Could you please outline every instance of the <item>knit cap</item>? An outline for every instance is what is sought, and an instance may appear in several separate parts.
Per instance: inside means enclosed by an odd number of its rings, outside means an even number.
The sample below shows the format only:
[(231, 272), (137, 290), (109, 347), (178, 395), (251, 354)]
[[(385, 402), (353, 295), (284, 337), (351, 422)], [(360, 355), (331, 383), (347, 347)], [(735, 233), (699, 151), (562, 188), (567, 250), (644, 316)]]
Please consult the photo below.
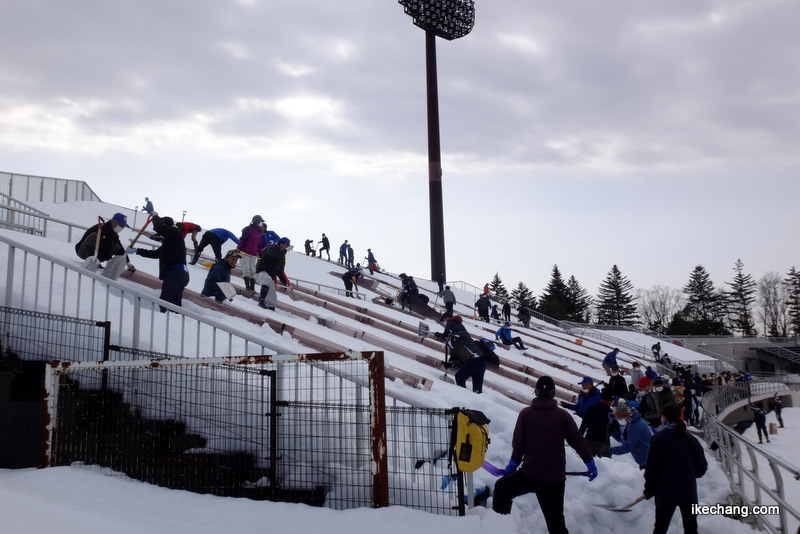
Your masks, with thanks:
[(617, 403), (613, 408), (613, 412), (615, 417), (622, 416), (628, 416), (631, 412), (630, 408), (625, 401), (621, 399)]

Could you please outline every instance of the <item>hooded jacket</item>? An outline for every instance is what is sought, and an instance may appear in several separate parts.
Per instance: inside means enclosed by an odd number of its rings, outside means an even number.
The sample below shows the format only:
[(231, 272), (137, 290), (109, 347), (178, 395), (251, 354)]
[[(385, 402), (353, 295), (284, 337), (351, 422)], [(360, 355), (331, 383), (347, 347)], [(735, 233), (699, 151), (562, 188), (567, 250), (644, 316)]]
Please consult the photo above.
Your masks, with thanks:
[(612, 414), (608, 414), (611, 421), (609, 425), (610, 435), (617, 441), (621, 443), (618, 446), (608, 448), (610, 453), (620, 455), (630, 453), (639, 466), (643, 466), (646, 464), (651, 440), (653, 433), (650, 426), (643, 420), (641, 415), (637, 410), (632, 410), (630, 420), (624, 428), (618, 423)]
[(573, 418), (568, 412), (558, 407), (555, 400), (535, 397), (529, 407), (523, 408), (518, 417), (512, 439), (512, 452), (511, 459), (518, 462), (523, 461), (521, 471), (528, 478), (534, 481), (549, 483), (561, 483), (565, 481), (566, 454), (564, 445), (565, 441), (577, 452), (583, 462), (590, 462), (593, 458), (591, 452), (583, 439)]

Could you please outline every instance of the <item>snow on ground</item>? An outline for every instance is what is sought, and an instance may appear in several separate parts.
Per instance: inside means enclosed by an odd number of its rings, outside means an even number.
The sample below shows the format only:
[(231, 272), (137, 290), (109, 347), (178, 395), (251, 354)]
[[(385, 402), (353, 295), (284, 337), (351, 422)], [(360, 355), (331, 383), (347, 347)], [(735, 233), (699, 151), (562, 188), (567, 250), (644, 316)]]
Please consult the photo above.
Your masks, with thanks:
[[(0, 471), (0, 511), (5, 532), (77, 534), (107, 533), (198, 534), (274, 532), (284, 534), (325, 531), (329, 534), (397, 533), (456, 530), (461, 534), (486, 533), (513, 534), (547, 531), (534, 495), (517, 498), (511, 516), (501, 516), (485, 508), (474, 509), (464, 518), (443, 517), (398, 507), (336, 511), (295, 504), (261, 502), (210, 496), (160, 488), (121, 477), (105, 476), (102, 469), (73, 467)], [(593, 483), (582, 477), (569, 477), (565, 505), (568, 529), (574, 533), (649, 532), (653, 526), (653, 501), (641, 502), (629, 513), (614, 513), (592, 505), (603, 503), (625, 504), (635, 499), (642, 491), (642, 474), (629, 456), (597, 460), (600, 476)], [(521, 405), (491, 390), (479, 396), (438, 379), (441, 373), (396, 355), (386, 354), (391, 364), (437, 379), (431, 391), (416, 390), (399, 383), (387, 383), (387, 391), (402, 390), (427, 406), (465, 406), (484, 411), (490, 418), (491, 443), (486, 460), (503, 467), (510, 455), (510, 437)], [(109, 218), (116, 210), (127, 213), (132, 222), (133, 212), (115, 206), (92, 203), (73, 203), (64, 205), (45, 204), (40, 207), (54, 217), (89, 225), (99, 213)], [(297, 253), (288, 255), (287, 273), (292, 277), (338, 287), (342, 281), (326, 273), (338, 266)], [(708, 474), (698, 482), (701, 504), (726, 503), (729, 487), (722, 470), (712, 461)], [(721, 516), (699, 517), (701, 532), (751, 533), (751, 527)], [(62, 242), (12, 234), (21, 241), (41, 244), (48, 253), (79, 263), (63, 233)], [(303, 323), (303, 327), (330, 337), (335, 334), (321, 325), (285, 314), (281, 319)], [(192, 279), (189, 288), (200, 291), (205, 271), (200, 266), (190, 267)], [(785, 409), (786, 428), (800, 428), (800, 409)], [(135, 257), (136, 267), (152, 274), (157, 274), (157, 261)], [(795, 441), (781, 437), (770, 444), (773, 450), (788, 453)], [(475, 474), (475, 486), (494, 485), (495, 479), (482, 470)], [(567, 470), (583, 470), (581, 459), (569, 450)], [(286, 344), (287, 350), (297, 350), (298, 342), (276, 334), (274, 342)], [(475, 295), (461, 291), (457, 295), (466, 312)], [(237, 298), (229, 305), (252, 309), (256, 303)], [(400, 311), (381, 308), (385, 312), (408, 320)], [(299, 246), (304, 236), (289, 236)], [(672, 526), (677, 531), (680, 520), (676, 514)], [(347, 338), (354, 348), (361, 348), (355, 340)], [(123, 241), (133, 236), (124, 233)]]

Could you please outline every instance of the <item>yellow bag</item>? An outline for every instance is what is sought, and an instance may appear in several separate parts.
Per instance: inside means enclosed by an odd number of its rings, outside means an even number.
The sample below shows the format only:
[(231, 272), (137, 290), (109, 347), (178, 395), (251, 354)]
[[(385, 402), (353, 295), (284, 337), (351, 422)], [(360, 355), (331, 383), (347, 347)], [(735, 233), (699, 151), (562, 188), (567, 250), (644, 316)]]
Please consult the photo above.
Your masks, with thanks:
[(482, 466), (490, 442), (488, 425), (490, 421), (482, 412), (475, 410), (466, 410), (462, 409), (457, 412), (454, 422), (455, 426), (454, 452), (458, 470), (462, 472), (474, 472)]

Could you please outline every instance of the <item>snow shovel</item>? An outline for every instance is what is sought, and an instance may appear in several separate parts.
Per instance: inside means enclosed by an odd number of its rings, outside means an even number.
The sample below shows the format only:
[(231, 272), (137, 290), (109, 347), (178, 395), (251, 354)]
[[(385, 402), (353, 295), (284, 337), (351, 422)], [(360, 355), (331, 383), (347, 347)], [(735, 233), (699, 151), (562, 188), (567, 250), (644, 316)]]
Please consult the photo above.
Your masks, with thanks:
[(134, 238), (130, 240), (130, 247), (134, 247), (139, 238), (141, 237), (150, 223), (152, 219), (152, 214), (148, 214), (144, 224)]
[(97, 271), (101, 266), (98, 257), (101, 238), (102, 228), (104, 221), (102, 217), (98, 216), (98, 221), (95, 244), (93, 255), (85, 258), (81, 266), (83, 268), (92, 271)]
[(622, 506), (611, 504), (595, 504), (595, 506), (603, 508), (610, 511), (617, 512), (629, 512), (633, 506), (645, 499), (645, 495), (641, 495), (633, 501), (626, 505)]
[(237, 294), (236, 290), (230, 283), (222, 282), (217, 282), (217, 285), (222, 292), (229, 301), (232, 301)]
[(102, 275), (113, 280), (117, 280), (125, 269), (127, 264), (127, 259), (125, 255), (116, 255), (107, 261), (105, 267), (102, 271)]

